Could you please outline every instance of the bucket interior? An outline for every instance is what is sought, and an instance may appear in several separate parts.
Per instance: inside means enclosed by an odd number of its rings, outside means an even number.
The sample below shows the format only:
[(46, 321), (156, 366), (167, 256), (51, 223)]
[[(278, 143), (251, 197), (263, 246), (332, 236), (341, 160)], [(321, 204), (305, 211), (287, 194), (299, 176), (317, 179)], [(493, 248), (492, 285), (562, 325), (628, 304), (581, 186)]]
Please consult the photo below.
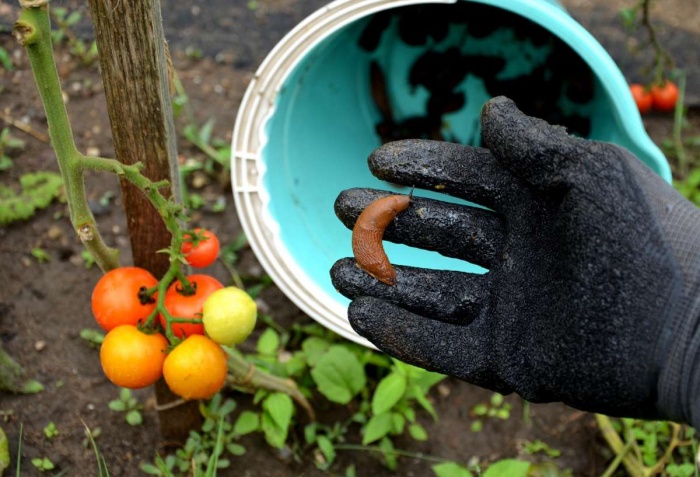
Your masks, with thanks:
[[(335, 216), (332, 205), (341, 190), (356, 187), (369, 187), (405, 193), (409, 190), (378, 180), (369, 173), (366, 160), (369, 154), (384, 142), (395, 139), (419, 137), (446, 140), (474, 146), (480, 145), (479, 113), (483, 103), (493, 96), (505, 95), (513, 99), (523, 112), (567, 127), (572, 134), (618, 143), (635, 151), (635, 144), (627, 137), (602, 81), (569, 46), (540, 25), (505, 10), (479, 3), (459, 2), (452, 4), (422, 4), (391, 9), (360, 18), (329, 34), (290, 73), (276, 97), (276, 106), (265, 127), (267, 141), (261, 152), (264, 169), (264, 187), (269, 193), (268, 213), (279, 226), (280, 239), (301, 270), (325, 293), (343, 303), (347, 302), (332, 286), (328, 271), (337, 259), (351, 255), (351, 234)], [(484, 273), (483, 268), (434, 253), (385, 242), (386, 253), (393, 264)], [(431, 191), (415, 190), (416, 195), (459, 201)]]

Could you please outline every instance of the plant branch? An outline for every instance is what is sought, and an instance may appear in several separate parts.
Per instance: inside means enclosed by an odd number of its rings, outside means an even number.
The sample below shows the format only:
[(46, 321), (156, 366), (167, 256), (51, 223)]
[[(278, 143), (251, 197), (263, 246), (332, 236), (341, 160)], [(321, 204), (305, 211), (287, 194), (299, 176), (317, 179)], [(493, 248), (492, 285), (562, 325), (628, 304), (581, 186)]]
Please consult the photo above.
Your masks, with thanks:
[(315, 413), (312, 407), (306, 398), (301, 392), (294, 381), (290, 379), (284, 379), (265, 372), (259, 369), (253, 364), (245, 360), (242, 356), (232, 349), (224, 347), (229, 357), (229, 381), (232, 386), (246, 390), (255, 389), (265, 389), (284, 393), (288, 395), (301, 406), (305, 410), (312, 421), (315, 420)]
[(633, 445), (629, 442), (625, 444), (613, 427), (609, 417), (596, 413), (595, 417), (599, 428), (610, 448), (614, 451), (617, 456), (623, 455), (622, 462), (625, 468), (631, 477), (645, 477), (644, 467), (633, 457), (628, 454), (629, 447), (626, 451), (625, 448)]
[(90, 251), (99, 267), (105, 272), (118, 267), (118, 250), (108, 247), (101, 238), (92, 213), (89, 208), (85, 192), (83, 169), (75, 166), (82, 156), (76, 148), (67, 112), (63, 100), (61, 87), (53, 54), (50, 32), (50, 22), (47, 5), (43, 2), (40, 6), (26, 6), (28, 3), (22, 3), (23, 8), (13, 30), (17, 39), (27, 50), (35, 81), (38, 87), (47, 118), (49, 136), (56, 155), (60, 171), (64, 182), (72, 225), (86, 248)]

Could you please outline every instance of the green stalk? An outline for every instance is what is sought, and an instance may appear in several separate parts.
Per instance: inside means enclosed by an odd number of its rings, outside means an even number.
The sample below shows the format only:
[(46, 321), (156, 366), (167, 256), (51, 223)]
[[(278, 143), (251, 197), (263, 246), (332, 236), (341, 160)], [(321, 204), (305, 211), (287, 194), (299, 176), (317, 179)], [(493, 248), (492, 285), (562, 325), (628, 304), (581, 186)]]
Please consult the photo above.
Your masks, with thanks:
[(645, 468), (632, 456), (628, 452), (635, 442), (631, 440), (625, 444), (613, 427), (609, 417), (599, 414), (594, 414), (599, 428), (610, 448), (615, 452), (616, 456), (620, 456), (623, 465), (631, 477), (646, 477)]
[(50, 21), (47, 4), (31, 7), (23, 6), (20, 16), (14, 27), (14, 33), (19, 42), (26, 48), (34, 76), (47, 117), (49, 136), (56, 155), (60, 171), (63, 178), (72, 225), (86, 248), (93, 256), (97, 264), (104, 272), (119, 267), (118, 250), (108, 247), (101, 238), (86, 198), (84, 182), (84, 169), (78, 165), (82, 158), (76, 147), (67, 112), (63, 101), (62, 92), (52, 48)]

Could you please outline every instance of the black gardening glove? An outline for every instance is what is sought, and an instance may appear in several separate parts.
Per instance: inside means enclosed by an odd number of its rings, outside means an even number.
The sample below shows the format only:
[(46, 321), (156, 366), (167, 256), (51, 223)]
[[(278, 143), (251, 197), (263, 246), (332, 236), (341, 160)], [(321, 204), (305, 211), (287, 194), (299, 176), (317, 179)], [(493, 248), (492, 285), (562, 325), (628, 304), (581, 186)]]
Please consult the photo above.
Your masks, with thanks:
[[(561, 401), (578, 409), (618, 416), (671, 419), (700, 426), (700, 212), (628, 151), (611, 144), (573, 138), (562, 129), (522, 114), (511, 100), (501, 97), (489, 101), (482, 110), (483, 149), (440, 142), (411, 140), (389, 143), (372, 154), (368, 161), (374, 175), (389, 182), (436, 190), (486, 206), (495, 212), (416, 197), (386, 230), (385, 239), (438, 252), (484, 266), (490, 271), (483, 275), (397, 266), (397, 285), (384, 285), (356, 266), (353, 258), (338, 260), (330, 274), (337, 290), (353, 300), (348, 313), (352, 327), (382, 350), (406, 362), (449, 375), (501, 393), (515, 392), (531, 402)], [(337, 216), (350, 228), (369, 201), (389, 193), (366, 189), (344, 190), (335, 203)]]

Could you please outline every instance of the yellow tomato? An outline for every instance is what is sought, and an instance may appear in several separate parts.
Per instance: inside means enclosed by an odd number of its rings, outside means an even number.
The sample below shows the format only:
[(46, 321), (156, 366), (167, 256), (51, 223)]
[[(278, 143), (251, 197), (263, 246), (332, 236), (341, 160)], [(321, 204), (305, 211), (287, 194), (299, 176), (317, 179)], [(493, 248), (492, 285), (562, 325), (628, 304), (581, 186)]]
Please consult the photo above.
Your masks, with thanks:
[(202, 317), (205, 333), (213, 340), (220, 344), (231, 346), (241, 343), (248, 337), (255, 327), (257, 316), (257, 306), (254, 300), (245, 291), (235, 287), (227, 287), (211, 293), (204, 303)]

